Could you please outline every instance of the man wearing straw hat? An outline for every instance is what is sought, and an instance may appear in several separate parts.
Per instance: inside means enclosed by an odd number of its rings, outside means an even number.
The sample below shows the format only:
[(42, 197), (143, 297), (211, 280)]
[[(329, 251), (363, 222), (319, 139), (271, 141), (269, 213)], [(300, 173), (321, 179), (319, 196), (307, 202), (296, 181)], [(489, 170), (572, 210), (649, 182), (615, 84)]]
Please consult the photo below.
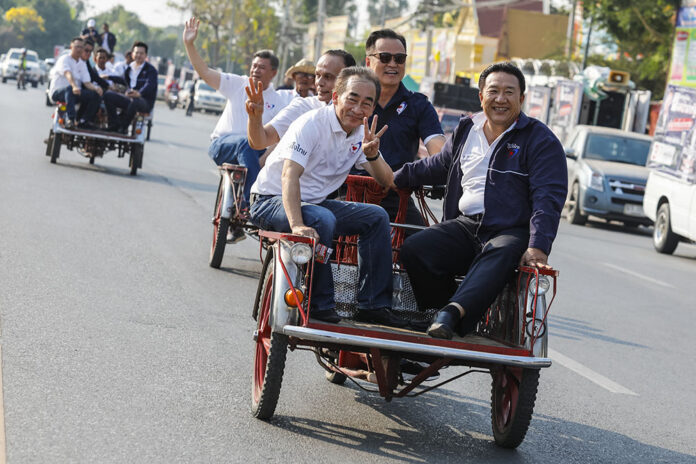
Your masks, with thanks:
[(299, 97), (304, 98), (310, 96), (314, 96), (315, 92), (315, 85), (314, 81), (315, 71), (315, 65), (313, 61), (306, 59), (302, 59), (286, 71), (285, 76), (292, 78), (295, 83), (294, 91), (286, 90), (283, 92), (291, 92), (294, 97)]

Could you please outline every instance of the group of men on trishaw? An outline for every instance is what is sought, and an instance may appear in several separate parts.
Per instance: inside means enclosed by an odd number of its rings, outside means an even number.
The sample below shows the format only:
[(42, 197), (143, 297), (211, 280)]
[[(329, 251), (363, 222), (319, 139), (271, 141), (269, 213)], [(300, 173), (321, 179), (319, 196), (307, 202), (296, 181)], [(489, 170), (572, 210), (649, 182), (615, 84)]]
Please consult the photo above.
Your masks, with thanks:
[(95, 130), (101, 128), (95, 118), (103, 102), (108, 118), (106, 130), (120, 134), (126, 134), (134, 118), (137, 113), (150, 113), (154, 105), (157, 92), (157, 69), (147, 61), (148, 47), (144, 42), (136, 41), (126, 55), (133, 59), (116, 72), (112, 70), (107, 75), (102, 67), (108, 55), (105, 49), (99, 49), (96, 55), (96, 69), (90, 62), (90, 57), (96, 45), (90, 37), (77, 36), (71, 40), (69, 53), (61, 56), (52, 68), (48, 94), (53, 102), (60, 102), (64, 104), (67, 117), (64, 122), (64, 128), (69, 129)]
[[(316, 97), (294, 98), (285, 108), (271, 81), (277, 71), (278, 59), (268, 50), (255, 53), (248, 78), (209, 69), (194, 46), (199, 24), (194, 17), (186, 23), (183, 38), (189, 58), (201, 78), (228, 98), (228, 103), (212, 135), (209, 156), (219, 165), (230, 163), (243, 165), (248, 169), (244, 198), (251, 222), (259, 228), (311, 237), (329, 249), (338, 235), (358, 235), (359, 287), (356, 320), (404, 328), (408, 323), (392, 312), (392, 252), (391, 229), (400, 201), (395, 189), (412, 189), (425, 185), (445, 185), (443, 221), (407, 236), (400, 250), (400, 262), (407, 272), (420, 310), (439, 308), (426, 330), (429, 336), (444, 339), (471, 332), (519, 265), (546, 268), (567, 193), (566, 159), (561, 143), (545, 125), (521, 112), (525, 89), (524, 75), (511, 63), (495, 63), (482, 72), (478, 83), (483, 112), (462, 118), (451, 137), (445, 139), (435, 111), (424, 95), (407, 90), (402, 83), (407, 55), (405, 38), (389, 29), (374, 31), (366, 41), (366, 67), (356, 66), (352, 55), (342, 50), (328, 50), (316, 64)], [(342, 319), (336, 312), (331, 264), (316, 262), (312, 280), (310, 318), (334, 324)], [(379, 205), (343, 201), (333, 197), (351, 172), (364, 172), (390, 191)], [(425, 223), (411, 198), (405, 222), (417, 225)], [(419, 140), (423, 140), (430, 156), (416, 160)], [(239, 239), (239, 232), (232, 231), (231, 242)]]

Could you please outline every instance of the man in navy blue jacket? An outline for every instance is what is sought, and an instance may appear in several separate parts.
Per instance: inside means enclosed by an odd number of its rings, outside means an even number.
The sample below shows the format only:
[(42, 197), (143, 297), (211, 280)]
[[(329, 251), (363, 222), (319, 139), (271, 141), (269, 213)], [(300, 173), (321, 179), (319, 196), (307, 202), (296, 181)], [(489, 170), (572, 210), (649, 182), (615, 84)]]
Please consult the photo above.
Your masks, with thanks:
[[(432, 184), (446, 184), (443, 222), (407, 238), (402, 247), (401, 260), (408, 273), (420, 309), (441, 308), (427, 331), (431, 337), (450, 339), (456, 330), (461, 336), (473, 330), (487, 309), (509, 280), (518, 264), (545, 268), (556, 233), (567, 192), (567, 170), (564, 150), (556, 136), (541, 122), (522, 113), (521, 106), (524, 99), (525, 81), (522, 72), (511, 63), (497, 63), (488, 67), (480, 76), (479, 87), (483, 112), (461, 119), (457, 128), (439, 154), (406, 165), (395, 174), (394, 184), (400, 188)], [(455, 281), (455, 276), (464, 274), (464, 279), (458, 286)]]
[[(138, 112), (149, 113), (154, 106), (157, 90), (157, 69), (146, 61), (149, 46), (142, 42), (135, 42), (132, 47), (133, 60), (126, 69), (123, 77), (128, 89), (124, 95), (111, 91), (104, 93), (104, 99), (107, 109), (110, 130), (126, 133), (134, 116)], [(116, 108), (122, 108), (120, 119), (117, 115)]]

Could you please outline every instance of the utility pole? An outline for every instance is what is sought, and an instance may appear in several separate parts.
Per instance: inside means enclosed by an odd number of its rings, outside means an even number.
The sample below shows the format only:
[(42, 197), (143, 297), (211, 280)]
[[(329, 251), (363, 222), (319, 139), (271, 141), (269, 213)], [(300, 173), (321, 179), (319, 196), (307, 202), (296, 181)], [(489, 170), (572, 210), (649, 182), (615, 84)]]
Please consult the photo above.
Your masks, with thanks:
[(317, 27), (315, 44), (314, 57), (314, 61), (316, 62), (322, 53), (324, 31), (325, 9), (325, 0), (318, 0), (317, 23)]
[(592, 29), (593, 25), (593, 12), (591, 12), (590, 16), (590, 20), (587, 37), (583, 58), (581, 66), (581, 71), (584, 71), (588, 57), (591, 40)]
[(284, 13), (282, 19), (280, 36), (282, 39), (280, 42), (281, 49), (279, 71), (276, 76), (276, 86), (279, 86), (283, 81), (284, 77), (284, 73), (288, 66), (287, 65), (288, 50), (290, 46), (287, 38), (290, 20), (290, 0), (284, 0), (284, 7), (283, 5)]
[(576, 9), (577, 0), (573, 0), (572, 7), (569, 17), (569, 21), (567, 29), (567, 34), (565, 48), (565, 55), (569, 61), (571, 60), (573, 47), (574, 35), (575, 13)]
[(382, 0), (381, 10), (380, 15), (380, 25), (383, 29), (385, 27), (386, 19), (386, 12), (388, 0)]

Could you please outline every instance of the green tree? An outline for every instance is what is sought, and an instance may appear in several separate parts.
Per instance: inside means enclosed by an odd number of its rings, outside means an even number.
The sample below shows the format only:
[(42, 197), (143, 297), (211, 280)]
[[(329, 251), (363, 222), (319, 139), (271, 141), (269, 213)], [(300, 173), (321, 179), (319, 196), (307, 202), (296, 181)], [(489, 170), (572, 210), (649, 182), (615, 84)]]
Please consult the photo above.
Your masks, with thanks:
[(585, 12), (588, 18), (592, 17), (593, 25), (607, 32), (616, 44), (621, 57), (628, 55), (632, 61), (612, 62), (609, 66), (615, 69), (625, 65), (624, 70), (631, 72), (632, 78), (640, 87), (649, 89), (659, 98), (663, 93), (669, 66), (674, 35), (674, 19), (680, 5), (680, 0), (600, 0), (596, 3), (587, 3)]
[(253, 54), (260, 49), (268, 49), (275, 50), (279, 28), (279, 21), (275, 13), (275, 9), (271, 6), (267, 0), (242, 0), (240, 7), (237, 14), (241, 13), (241, 16), (249, 19), (246, 21), (237, 21), (234, 30), (234, 35), (236, 38), (236, 45), (237, 53), (234, 61), (246, 67), (250, 65)]
[(383, 8), (385, 14), (383, 19), (387, 20), (400, 17), (408, 7), (408, 0), (381, 0), (377, 2), (368, 2), (368, 7), (370, 26), (377, 27), (381, 25), (382, 14)]

